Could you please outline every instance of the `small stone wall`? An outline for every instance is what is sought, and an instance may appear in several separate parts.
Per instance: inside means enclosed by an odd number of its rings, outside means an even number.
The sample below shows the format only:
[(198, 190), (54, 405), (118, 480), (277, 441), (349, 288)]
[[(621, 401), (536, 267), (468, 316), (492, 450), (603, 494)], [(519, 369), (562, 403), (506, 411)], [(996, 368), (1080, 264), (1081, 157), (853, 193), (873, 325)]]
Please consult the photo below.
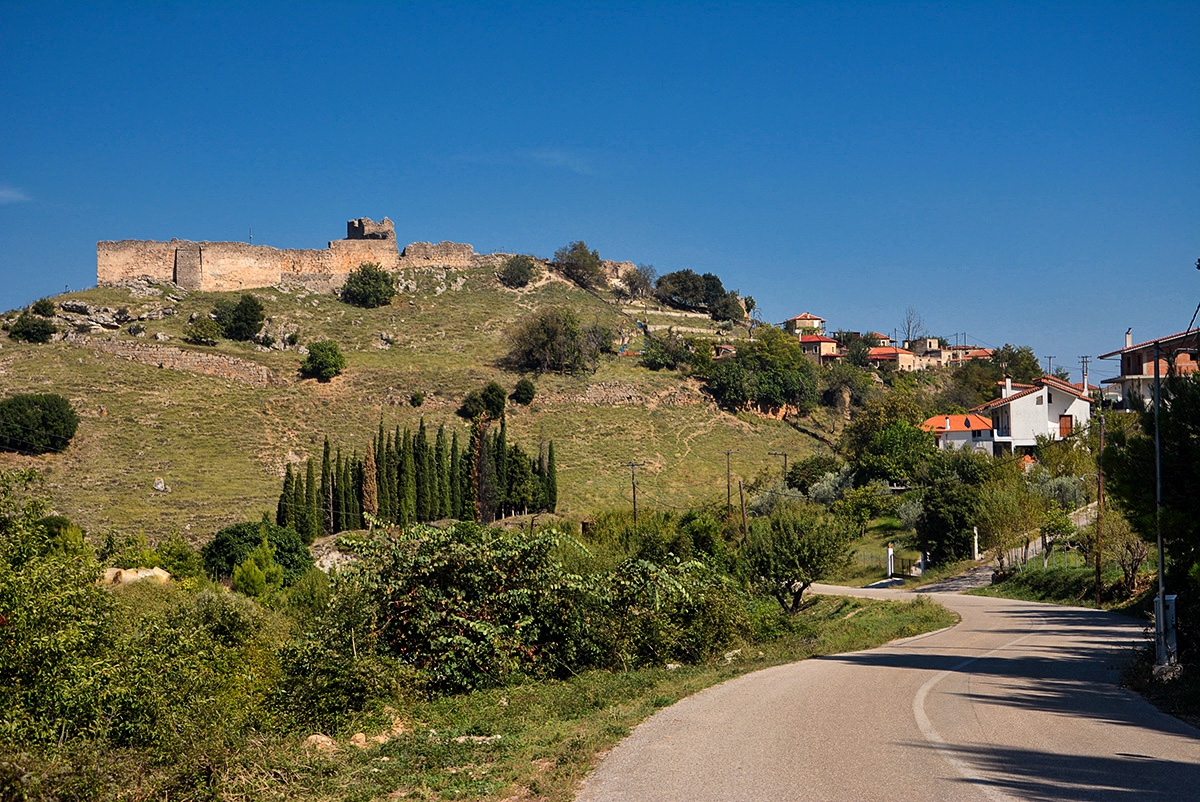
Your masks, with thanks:
[(64, 339), (72, 345), (89, 348), (150, 366), (197, 373), (256, 386), (266, 386), (279, 383), (271, 369), (259, 364), (227, 355), (188, 350), (149, 343), (73, 334)]

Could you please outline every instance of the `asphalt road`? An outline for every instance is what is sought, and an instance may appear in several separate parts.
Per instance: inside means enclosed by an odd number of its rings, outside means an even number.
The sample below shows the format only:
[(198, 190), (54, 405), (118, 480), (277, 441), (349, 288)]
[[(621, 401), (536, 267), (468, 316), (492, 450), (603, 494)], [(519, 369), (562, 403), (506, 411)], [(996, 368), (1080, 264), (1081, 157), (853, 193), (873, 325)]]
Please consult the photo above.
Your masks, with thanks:
[[(1140, 624), (1124, 617), (1092, 610), (938, 592), (934, 598), (963, 617), (956, 627), (867, 651), (815, 659), (756, 672), (701, 692), (655, 714), (606, 756), (581, 789), (577, 802), (758, 802), (810, 800), (1200, 800), (1200, 731), (1162, 713), (1118, 685), (1121, 665), (1145, 638)], [(894, 591), (817, 587), (817, 591), (896, 599), (908, 596)]]

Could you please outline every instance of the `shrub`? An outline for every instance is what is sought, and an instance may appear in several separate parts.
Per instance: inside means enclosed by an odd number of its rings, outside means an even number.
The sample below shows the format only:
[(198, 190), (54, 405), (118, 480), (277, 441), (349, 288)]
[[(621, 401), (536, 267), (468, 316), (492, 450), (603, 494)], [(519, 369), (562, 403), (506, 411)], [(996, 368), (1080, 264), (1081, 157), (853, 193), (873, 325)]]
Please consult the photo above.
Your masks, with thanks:
[(302, 373), (308, 376), (316, 378), (321, 381), (328, 381), (343, 371), (346, 366), (346, 360), (339, 347), (336, 343), (330, 340), (313, 343), (309, 348), (309, 352), (302, 364), (301, 369)]
[(48, 343), (58, 331), (57, 327), (48, 320), (37, 318), (24, 311), (11, 326), (9, 332), (10, 338), (21, 341), (38, 344)]
[(810, 487), (820, 481), (829, 473), (836, 473), (842, 466), (841, 460), (835, 455), (831, 453), (818, 453), (794, 462), (787, 473), (787, 484), (789, 488), (807, 494)]
[(50, 452), (60, 452), (66, 449), (77, 430), (79, 419), (67, 399), (55, 394), (20, 394), (0, 401), (0, 450), (12, 451), (28, 454), (40, 454)]
[(56, 314), (56, 308), (54, 302), (47, 298), (43, 298), (33, 303), (30, 310), (33, 314), (45, 318), (53, 318)]
[(423, 391), (416, 391), (411, 394), (409, 401), (411, 407), (419, 407), (423, 405), (425, 398)]
[(819, 507), (807, 503), (779, 504), (769, 517), (755, 520), (743, 548), (743, 554), (754, 581), (777, 600), (784, 611), (793, 614), (799, 611), (803, 592), (810, 586), (847, 562), (852, 533), (846, 521), (827, 514)]
[(207, 317), (201, 317), (185, 327), (184, 332), (184, 341), (196, 345), (215, 346), (222, 335), (222, 330), (217, 322)]
[(515, 402), (524, 405), (529, 405), (534, 399), (536, 395), (536, 387), (532, 380), (525, 378), (521, 378), (517, 383), (511, 396)]
[(539, 372), (577, 373), (597, 368), (600, 353), (611, 349), (611, 337), (605, 329), (597, 324), (584, 329), (573, 310), (564, 307), (543, 310), (531, 315), (518, 324), (511, 338), (513, 344), (506, 361), (515, 369)]
[(459, 415), (470, 421), (484, 414), (495, 420), (499, 420), (504, 414), (507, 400), (504, 388), (496, 382), (491, 382), (483, 388), (468, 393), (458, 411)]
[(273, 559), (283, 568), (283, 582), (286, 587), (314, 566), (314, 561), (300, 535), (289, 527), (281, 527), (267, 521), (240, 523), (221, 529), (212, 541), (203, 547), (201, 551), (205, 571), (215, 579), (231, 578), (236, 567), (242, 564), (262, 545), (264, 537), (274, 552)]
[(513, 288), (525, 287), (532, 279), (537, 265), (531, 257), (524, 255), (517, 255), (506, 260), (499, 273), (499, 279), (506, 286)]
[(296, 346), (299, 342), (300, 337), (298, 332), (293, 332), (286, 335), (285, 341), (288, 346)]
[(341, 290), (341, 298), (343, 302), (363, 308), (374, 308), (389, 304), (396, 292), (394, 280), (390, 274), (376, 263), (363, 263), (349, 274)]
[(225, 338), (237, 341), (250, 341), (257, 335), (265, 319), (264, 308), (257, 298), (249, 294), (243, 294), (236, 304), (228, 301), (220, 301), (213, 310), (215, 320)]
[(582, 241), (576, 241), (556, 251), (554, 259), (555, 265), (564, 276), (585, 289), (590, 289), (604, 281), (604, 274), (600, 258), (597, 251), (588, 249), (587, 245)]

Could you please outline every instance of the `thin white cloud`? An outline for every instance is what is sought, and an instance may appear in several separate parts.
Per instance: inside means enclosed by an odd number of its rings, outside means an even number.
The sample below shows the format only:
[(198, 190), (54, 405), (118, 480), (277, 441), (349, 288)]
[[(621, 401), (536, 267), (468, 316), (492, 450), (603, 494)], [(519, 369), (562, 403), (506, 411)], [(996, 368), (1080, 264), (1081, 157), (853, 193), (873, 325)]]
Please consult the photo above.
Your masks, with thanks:
[(32, 199), (21, 189), (4, 184), (0, 184), (0, 204), (10, 204), (28, 202)]
[(595, 171), (593, 165), (587, 157), (576, 151), (560, 148), (545, 148), (525, 152), (526, 157), (534, 162), (544, 166), (559, 169), (564, 169), (579, 175), (592, 175)]

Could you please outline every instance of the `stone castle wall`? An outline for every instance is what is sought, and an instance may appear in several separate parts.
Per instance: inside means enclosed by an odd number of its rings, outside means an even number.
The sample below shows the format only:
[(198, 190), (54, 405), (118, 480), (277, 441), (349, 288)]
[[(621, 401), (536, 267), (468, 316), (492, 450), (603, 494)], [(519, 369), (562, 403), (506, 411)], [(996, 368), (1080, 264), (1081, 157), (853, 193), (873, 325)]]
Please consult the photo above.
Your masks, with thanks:
[(237, 242), (194, 242), (174, 239), (169, 242), (133, 240), (97, 242), (97, 279), (99, 284), (112, 284), (140, 278), (175, 283), (185, 289), (209, 291), (237, 291), (277, 284), (286, 279), (302, 282), (316, 290), (327, 291), (341, 286), (347, 274), (365, 262), (373, 262), (390, 271), (413, 267), (441, 267), (459, 269), (471, 266), (476, 255), (471, 245), (445, 242), (439, 244), (415, 243), (408, 245), (402, 253), (397, 249), (393, 223), (386, 218), (380, 223), (362, 218), (347, 223), (348, 239), (331, 241), (327, 249), (283, 249)]
[(237, 382), (259, 386), (271, 385), (278, 381), (273, 372), (267, 367), (250, 361), (227, 355), (182, 349), (149, 343), (71, 334), (64, 339), (71, 344), (89, 348), (155, 367), (203, 374)]

